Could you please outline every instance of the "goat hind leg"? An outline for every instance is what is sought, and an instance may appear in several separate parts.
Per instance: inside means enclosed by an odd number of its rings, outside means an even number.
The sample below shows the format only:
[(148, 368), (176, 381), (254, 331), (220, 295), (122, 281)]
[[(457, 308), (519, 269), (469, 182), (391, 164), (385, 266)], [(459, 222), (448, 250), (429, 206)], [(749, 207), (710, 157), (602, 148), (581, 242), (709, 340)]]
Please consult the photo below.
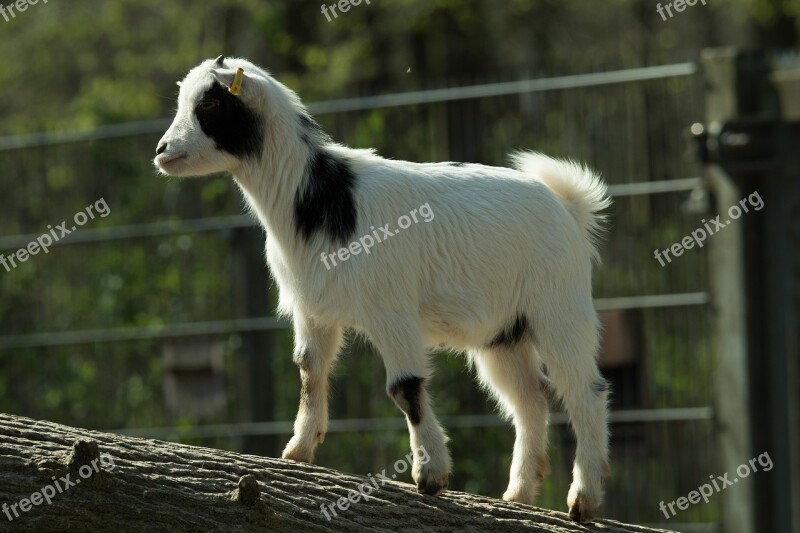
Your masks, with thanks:
[(470, 353), (476, 365), (481, 381), (497, 400), (504, 412), (513, 419), (516, 434), (508, 488), (503, 495), (504, 500), (533, 505), (542, 481), (549, 472), (547, 456), (547, 432), (549, 409), (548, 401), (544, 391), (546, 380), (541, 372), (533, 345), (529, 341), (508, 346), (501, 346)]
[[(610, 474), (608, 459), (608, 444), (607, 405), (609, 393), (608, 386), (598, 370), (595, 356), (598, 348), (598, 329), (596, 317), (593, 313), (572, 312), (564, 315), (571, 318), (568, 323), (561, 321), (561, 328), (542, 331), (539, 340), (540, 352), (547, 366), (550, 382), (562, 399), (570, 418), (571, 424), (576, 437), (576, 453), (573, 471), (573, 479), (567, 498), (570, 518), (578, 522), (589, 522), (597, 513), (603, 497), (603, 478)], [(549, 336), (555, 331), (560, 332), (558, 337)]]

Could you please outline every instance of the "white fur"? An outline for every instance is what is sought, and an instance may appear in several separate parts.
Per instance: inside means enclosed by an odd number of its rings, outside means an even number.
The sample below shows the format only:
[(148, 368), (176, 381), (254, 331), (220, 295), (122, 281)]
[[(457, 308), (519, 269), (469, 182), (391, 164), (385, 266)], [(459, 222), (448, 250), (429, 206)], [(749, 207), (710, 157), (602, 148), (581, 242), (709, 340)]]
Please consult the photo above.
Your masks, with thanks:
[[(548, 381), (567, 407), (578, 441), (573, 483), (568, 500), (572, 517), (585, 522), (596, 513), (602, 496), (601, 479), (607, 472), (606, 392), (592, 388), (601, 379), (595, 361), (598, 344), (598, 324), (591, 296), (592, 259), (597, 257), (594, 239), (603, 219), (597, 213), (609, 204), (603, 183), (589, 169), (526, 151), (513, 156), (514, 169), (478, 165), (424, 164), (384, 159), (370, 150), (358, 150), (330, 143), (323, 135), (312, 134), (311, 144), (348, 161), (356, 179), (357, 226), (351, 241), (369, 233), (428, 202), (435, 216), (432, 222), (415, 224), (372, 249), (372, 253), (355, 256), (328, 271), (319, 256), (340, 248), (319, 231), (308, 243), (299, 239), (292, 222), (295, 193), (307, 178), (304, 168), (312, 148), (300, 138), (303, 128), (296, 117), (306, 111), (295, 94), (261, 69), (244, 60), (228, 59), (222, 69), (207, 61), (191, 71), (182, 83), (176, 119), (160, 143), (168, 147), (155, 161), (164, 174), (193, 175), (229, 171), (267, 232), (267, 259), (280, 290), (280, 312), (294, 317), (296, 354), (307, 399), (301, 406), (293, 436), (283, 456), (309, 462), (327, 427), (327, 377), (341, 344), (342, 328), (353, 328), (368, 335), (382, 356), (387, 372), (387, 388), (403, 376), (431, 377), (429, 348), (442, 345), (467, 353), (488, 388), (515, 423), (517, 434), (507, 499), (531, 504), (547, 468), (546, 439), (548, 408), (543, 390)], [(197, 99), (215, 78), (229, 85), (236, 66), (247, 72), (240, 98), (264, 116), (265, 142), (261, 159), (238, 159), (215, 148), (191, 114)], [(423, 466), (416, 458), (412, 474), (422, 489), (427, 482), (437, 493), (444, 488), (451, 467), (444, 432), (434, 417), (424, 388), (421, 393), (422, 424), (409, 424), (413, 450), (423, 445), (432, 459)], [(491, 340), (521, 313), (528, 318), (533, 334), (515, 346), (487, 347)], [(164, 162), (183, 151), (187, 156), (171, 163)]]

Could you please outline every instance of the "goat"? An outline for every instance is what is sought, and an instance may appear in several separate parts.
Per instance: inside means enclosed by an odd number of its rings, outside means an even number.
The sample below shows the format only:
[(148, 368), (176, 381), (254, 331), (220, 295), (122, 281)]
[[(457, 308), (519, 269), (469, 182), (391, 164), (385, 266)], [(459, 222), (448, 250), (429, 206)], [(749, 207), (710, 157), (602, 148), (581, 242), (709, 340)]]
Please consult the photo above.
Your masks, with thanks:
[[(230, 172), (266, 232), (266, 257), (279, 289), (279, 312), (292, 317), (295, 340), (294, 359), (301, 373), (301, 399), (293, 433), (282, 458), (311, 463), (316, 446), (324, 440), (328, 421), (328, 377), (341, 346), (345, 327), (364, 333), (379, 351), (387, 372), (387, 393), (405, 415), (415, 456), (411, 473), (420, 494), (439, 495), (447, 486), (451, 465), (445, 432), (434, 415), (426, 387), (432, 374), (428, 348), (442, 345), (465, 355), (516, 430), (509, 484), (503, 499), (531, 505), (549, 468), (547, 458), (548, 388), (556, 393), (568, 411), (577, 440), (573, 477), (567, 500), (571, 518), (582, 523), (595, 517), (602, 498), (602, 478), (608, 475), (607, 386), (596, 365), (599, 326), (591, 295), (592, 262), (598, 259), (596, 241), (605, 220), (600, 212), (610, 204), (603, 181), (584, 166), (525, 151), (512, 156), (513, 169), (461, 163), (420, 163), (383, 159), (372, 150), (352, 149), (332, 142), (309, 114), (294, 92), (247, 60), (220, 57), (193, 68), (181, 82), (175, 119), (158, 144), (154, 164), (164, 175), (183, 176)], [(353, 242), (413, 207), (428, 205), (436, 220), (397, 233), (380, 247), (331, 268), (320, 261), (330, 250)], [(421, 463), (419, 449), (426, 450), (431, 460)]]

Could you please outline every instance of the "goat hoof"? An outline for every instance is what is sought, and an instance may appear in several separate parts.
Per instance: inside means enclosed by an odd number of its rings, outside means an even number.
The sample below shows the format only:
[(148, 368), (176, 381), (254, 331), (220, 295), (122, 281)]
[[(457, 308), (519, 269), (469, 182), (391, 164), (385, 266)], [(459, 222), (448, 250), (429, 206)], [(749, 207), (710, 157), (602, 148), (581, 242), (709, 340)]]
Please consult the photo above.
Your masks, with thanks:
[(291, 460), (297, 462), (309, 463), (313, 463), (313, 456), (306, 454), (291, 452), (283, 451), (282, 458), (286, 460)]
[(445, 476), (438, 478), (431, 476), (421, 478), (417, 483), (417, 487), (418, 493), (434, 496), (437, 496), (444, 492), (448, 485), (448, 477), (446, 474)]
[(537, 490), (535, 489), (527, 491), (523, 490), (520, 488), (509, 488), (503, 495), (503, 500), (511, 502), (529, 505), (533, 505), (535, 501)]
[(591, 521), (597, 515), (598, 507), (589, 506), (586, 502), (584, 498), (580, 493), (569, 507), (569, 517), (574, 521), (580, 523), (586, 523)]
[(282, 454), (282, 459), (291, 460), (298, 462), (311, 463), (313, 462), (313, 450), (309, 450), (290, 441), (287, 445)]

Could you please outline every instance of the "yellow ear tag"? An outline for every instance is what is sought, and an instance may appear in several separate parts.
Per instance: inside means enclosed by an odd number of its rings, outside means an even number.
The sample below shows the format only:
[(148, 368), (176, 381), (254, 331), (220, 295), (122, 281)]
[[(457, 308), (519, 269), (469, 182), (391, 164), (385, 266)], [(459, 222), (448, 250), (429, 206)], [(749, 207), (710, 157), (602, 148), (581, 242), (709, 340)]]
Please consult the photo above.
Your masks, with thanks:
[(239, 67), (236, 72), (234, 76), (232, 84), (229, 88), (229, 92), (234, 95), (236, 95), (240, 92), (242, 85), (244, 76), (244, 72), (243, 68)]

